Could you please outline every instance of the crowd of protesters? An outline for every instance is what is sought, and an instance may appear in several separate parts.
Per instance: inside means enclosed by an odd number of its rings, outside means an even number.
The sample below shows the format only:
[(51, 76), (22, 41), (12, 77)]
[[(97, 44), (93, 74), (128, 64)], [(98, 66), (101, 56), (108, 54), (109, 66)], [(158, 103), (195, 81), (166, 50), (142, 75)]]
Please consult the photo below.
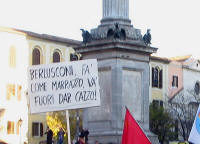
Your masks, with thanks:
[[(83, 130), (79, 133), (77, 141), (76, 140), (75, 144), (88, 144), (88, 139), (89, 131), (87, 130)], [(53, 132), (47, 125), (47, 129), (45, 133), (46, 135), (47, 133), (47, 137), (46, 140), (47, 144), (56, 144), (54, 143), (53, 142)], [(57, 136), (57, 144), (64, 144), (64, 136), (66, 132), (62, 129), (64, 128), (60, 128), (58, 133)], [(98, 144), (96, 140), (95, 144)]]

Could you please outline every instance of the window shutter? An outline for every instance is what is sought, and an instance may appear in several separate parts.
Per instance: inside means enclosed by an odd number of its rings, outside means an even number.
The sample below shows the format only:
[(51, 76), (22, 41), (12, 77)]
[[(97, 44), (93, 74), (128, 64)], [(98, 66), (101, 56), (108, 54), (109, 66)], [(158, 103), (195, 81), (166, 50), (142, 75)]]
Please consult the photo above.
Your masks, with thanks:
[(197, 95), (199, 94), (200, 90), (199, 82), (196, 82), (195, 85), (194, 90)]
[(32, 136), (34, 136), (34, 123), (32, 123)]
[(42, 138), (43, 134), (43, 125), (44, 124), (40, 123), (40, 135)]
[(175, 80), (175, 76), (173, 76), (172, 80), (172, 84), (173, 88), (175, 85), (174, 84)]
[(179, 132), (178, 120), (175, 120), (175, 136), (178, 140), (178, 130)]
[(11, 68), (15, 68), (16, 66), (16, 50), (14, 46), (12, 46), (11, 45), (10, 50), (9, 54), (10, 52), (9, 57), (9, 64)]
[(160, 107), (163, 107), (163, 101), (160, 101)]
[(154, 68), (152, 66), (152, 87), (154, 87)]
[(16, 128), (16, 134), (19, 135), (20, 128), (20, 124), (18, 120)]
[(7, 85), (6, 94), (7, 92), (6, 99), (9, 100), (10, 100), (10, 85)]
[(35, 122), (32, 122), (32, 136), (39, 136), (39, 123)]
[(157, 87), (159, 86), (158, 82), (159, 78), (158, 80), (159, 72), (158, 68), (155, 68), (154, 71), (154, 86)]
[(17, 88), (17, 97), (18, 101), (21, 101), (21, 89), (22, 89), (21, 85), (18, 85)]
[(162, 70), (160, 70), (159, 75), (159, 88), (162, 88), (162, 78), (163, 80), (162, 74)]

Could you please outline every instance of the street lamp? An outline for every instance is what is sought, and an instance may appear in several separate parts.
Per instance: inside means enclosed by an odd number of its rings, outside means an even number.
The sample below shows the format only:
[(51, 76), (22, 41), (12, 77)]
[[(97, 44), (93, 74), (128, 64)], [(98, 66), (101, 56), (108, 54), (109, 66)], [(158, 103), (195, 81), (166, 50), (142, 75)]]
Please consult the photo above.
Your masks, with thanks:
[(20, 119), (18, 121), (20, 129), (20, 144), (21, 144), (21, 128), (23, 121), (20, 117)]

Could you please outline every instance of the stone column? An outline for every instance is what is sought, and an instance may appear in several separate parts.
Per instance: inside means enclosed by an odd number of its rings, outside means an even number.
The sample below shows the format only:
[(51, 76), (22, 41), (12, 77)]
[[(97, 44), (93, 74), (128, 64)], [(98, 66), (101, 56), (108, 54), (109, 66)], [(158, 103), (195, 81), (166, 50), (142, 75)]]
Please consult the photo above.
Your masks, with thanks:
[(129, 0), (103, 0), (103, 19), (108, 18), (116, 18), (125, 19), (129, 19)]

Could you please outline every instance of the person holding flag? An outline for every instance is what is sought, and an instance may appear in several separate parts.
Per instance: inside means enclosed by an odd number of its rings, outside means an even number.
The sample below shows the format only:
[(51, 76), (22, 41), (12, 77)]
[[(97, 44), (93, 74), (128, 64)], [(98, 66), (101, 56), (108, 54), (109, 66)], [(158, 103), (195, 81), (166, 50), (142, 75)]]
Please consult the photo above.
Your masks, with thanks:
[(200, 144), (200, 104), (199, 107), (197, 111), (195, 119), (190, 133), (188, 140), (190, 143), (199, 144)]
[(148, 138), (142, 130), (139, 125), (133, 117), (129, 111), (127, 107), (126, 109), (125, 119), (124, 122), (124, 126), (122, 138), (122, 144), (151, 144), (150, 140)]

